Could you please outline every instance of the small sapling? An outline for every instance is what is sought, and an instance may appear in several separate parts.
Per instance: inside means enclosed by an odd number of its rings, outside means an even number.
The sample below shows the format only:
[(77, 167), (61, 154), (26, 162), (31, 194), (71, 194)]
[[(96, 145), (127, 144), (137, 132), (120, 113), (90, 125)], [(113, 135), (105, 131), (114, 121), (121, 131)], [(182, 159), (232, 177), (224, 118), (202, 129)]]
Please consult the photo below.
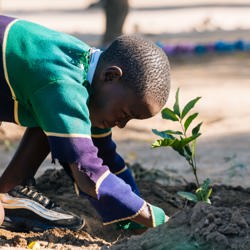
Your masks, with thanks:
[(200, 130), (202, 122), (197, 124), (191, 131), (191, 125), (194, 121), (198, 114), (197, 112), (190, 114), (190, 112), (201, 97), (197, 97), (193, 99), (186, 104), (182, 110), (181, 109), (179, 103), (179, 87), (176, 92), (174, 105), (173, 109), (165, 108), (161, 111), (162, 117), (163, 119), (172, 121), (173, 122), (178, 122), (180, 129), (178, 130), (169, 130), (159, 131), (153, 128), (152, 132), (162, 138), (155, 141), (152, 145), (153, 148), (162, 147), (170, 147), (177, 152), (186, 159), (188, 163), (192, 169), (194, 175), (197, 188), (195, 193), (185, 192), (178, 192), (179, 195), (187, 199), (195, 202), (200, 201), (210, 203), (209, 198), (213, 189), (209, 187), (210, 183), (209, 179), (204, 180), (202, 184), (200, 184), (197, 173), (196, 158), (196, 142), (197, 138), (201, 135)]

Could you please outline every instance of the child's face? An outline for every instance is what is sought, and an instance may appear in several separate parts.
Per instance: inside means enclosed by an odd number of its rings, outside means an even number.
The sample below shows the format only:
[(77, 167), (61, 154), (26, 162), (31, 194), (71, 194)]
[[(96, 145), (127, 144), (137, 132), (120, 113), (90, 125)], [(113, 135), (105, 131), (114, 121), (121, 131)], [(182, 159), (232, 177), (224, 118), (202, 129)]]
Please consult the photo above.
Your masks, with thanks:
[(118, 82), (110, 84), (106, 84), (97, 92), (92, 96), (89, 105), (90, 117), (92, 125), (93, 126), (101, 128), (110, 128), (116, 126), (123, 129), (129, 120), (134, 119), (144, 119), (149, 118), (153, 116), (160, 111), (161, 107), (160, 108), (158, 104), (150, 102), (146, 97), (145, 100), (139, 99), (130, 88), (125, 87), (120, 83)]

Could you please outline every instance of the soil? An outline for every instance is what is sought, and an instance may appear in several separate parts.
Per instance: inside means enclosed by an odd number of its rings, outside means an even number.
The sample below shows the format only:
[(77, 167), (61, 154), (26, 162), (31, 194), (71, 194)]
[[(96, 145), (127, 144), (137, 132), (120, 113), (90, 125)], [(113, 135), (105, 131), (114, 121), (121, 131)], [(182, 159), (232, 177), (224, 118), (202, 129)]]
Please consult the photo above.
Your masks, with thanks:
[[(249, 70), (248, 72), (249, 59), (241, 54), (230, 55), (188, 56), (176, 58), (171, 58), (174, 78), (178, 80), (184, 92), (182, 96), (189, 100), (196, 92), (200, 92), (201, 96), (206, 99), (199, 111), (204, 121), (204, 135), (199, 142), (198, 152), (199, 174), (201, 178), (210, 177), (213, 183), (212, 205), (187, 203), (175, 193), (182, 190), (190, 191), (194, 189), (192, 174), (183, 161), (173, 151), (164, 149), (150, 152), (150, 144), (153, 140), (150, 129), (155, 128), (161, 129), (165, 126), (158, 117), (146, 123), (129, 123), (127, 129), (121, 130), (114, 130), (114, 137), (118, 143), (118, 148), (127, 161), (133, 162), (140, 159), (140, 164), (133, 163), (132, 167), (136, 177), (138, 185), (145, 200), (161, 207), (171, 218), (168, 223), (157, 228), (148, 230), (141, 235), (136, 235), (132, 232), (118, 230), (115, 225), (103, 226), (98, 215), (86, 199), (78, 198), (74, 192), (71, 181), (58, 167), (50, 164), (50, 159), (45, 160), (45, 167), (56, 168), (45, 172), (42, 167), (38, 179), (38, 189), (63, 207), (86, 218), (86, 226), (78, 232), (59, 229), (49, 230), (41, 233), (33, 232), (16, 232), (0, 229), (0, 249), (26, 249), (30, 243), (35, 242), (43, 249), (136, 249), (186, 249), (229, 249), (246, 250), (250, 249), (250, 223), (249, 152), (249, 130), (248, 125), (250, 121), (248, 92)], [(13, 155), (24, 129), (8, 124), (3, 124), (0, 144), (1, 166), (6, 165)], [(237, 99), (240, 95), (243, 105), (237, 108)], [(240, 81), (241, 92), (234, 83)], [(185, 80), (187, 72), (192, 74)], [(226, 86), (219, 88), (223, 82)], [(216, 80), (216, 88), (212, 83)], [(231, 97), (229, 101), (223, 97)], [(214, 94), (215, 87), (217, 96)]]
[[(38, 189), (44, 193), (63, 207), (85, 218), (86, 222), (86, 226), (78, 232), (62, 229), (58, 229), (48, 230), (40, 233), (34, 232), (11, 232), (0, 228), (0, 243), (1, 249), (10, 249), (14, 247), (19, 249), (26, 248), (31, 242), (35, 242), (40, 245), (40, 249), (137, 249), (223, 249), (242, 249), (246, 250), (250, 249), (250, 188), (244, 189), (241, 187), (232, 187), (223, 185), (213, 186), (213, 194), (211, 199), (212, 205), (201, 203), (194, 204), (186, 201), (177, 195), (177, 191), (193, 191), (195, 187), (192, 183), (185, 185), (166, 186), (161, 184), (161, 179), (157, 180), (156, 173), (145, 170), (138, 164), (131, 166), (134, 169), (140, 169), (140, 173), (135, 176), (143, 197), (149, 202), (163, 208), (166, 213), (171, 216), (169, 222), (155, 229), (149, 229), (141, 235), (132, 236), (133, 232), (118, 230), (115, 225), (103, 226), (99, 217), (85, 198), (79, 197), (75, 194), (71, 180), (65, 173), (64, 170), (48, 170), (41, 176), (37, 180)], [(176, 184), (180, 181), (176, 179)]]
[[(164, 129), (167, 124), (163, 124), (159, 116), (146, 122), (132, 122), (128, 124), (128, 128), (121, 130), (114, 129), (114, 137), (118, 145), (118, 150), (132, 165), (138, 185), (145, 200), (161, 207), (171, 218), (168, 223), (157, 228), (148, 230), (141, 235), (136, 235), (132, 232), (118, 230), (115, 225), (103, 226), (99, 217), (87, 201), (75, 195), (70, 179), (56, 166), (50, 164), (51, 158), (47, 159), (41, 168), (38, 178), (38, 189), (63, 207), (86, 218), (86, 225), (80, 232), (58, 229), (45, 231), (41, 233), (33, 232), (16, 232), (0, 229), (0, 249), (26, 249), (30, 243), (35, 242), (43, 249), (136, 249), (186, 249), (233, 249), (246, 250), (250, 249), (250, 199), (249, 176), (250, 172), (249, 144), (249, 125), (250, 120), (249, 109), (249, 58), (243, 54), (219, 55), (188, 56), (171, 58), (175, 89), (177, 81), (181, 87), (181, 96), (189, 100), (199, 94), (205, 99), (198, 111), (204, 121), (203, 135), (198, 144), (198, 153), (199, 175), (202, 179), (209, 176), (213, 183), (212, 205), (187, 203), (175, 193), (182, 190), (191, 191), (195, 186), (191, 183), (193, 178), (184, 161), (171, 150), (161, 149), (154, 151), (150, 150), (150, 145), (154, 138), (150, 132), (152, 128)], [(10, 124), (3, 124), (1, 128), (0, 144), (1, 166), (5, 166), (11, 158), (16, 148), (24, 129)], [(169, 107), (173, 103), (174, 89), (169, 101)], [(238, 106), (239, 97), (243, 105)], [(141, 164), (134, 164), (138, 159)], [(44, 171), (48, 168), (56, 169)], [(185, 78), (188, 72), (190, 77)]]

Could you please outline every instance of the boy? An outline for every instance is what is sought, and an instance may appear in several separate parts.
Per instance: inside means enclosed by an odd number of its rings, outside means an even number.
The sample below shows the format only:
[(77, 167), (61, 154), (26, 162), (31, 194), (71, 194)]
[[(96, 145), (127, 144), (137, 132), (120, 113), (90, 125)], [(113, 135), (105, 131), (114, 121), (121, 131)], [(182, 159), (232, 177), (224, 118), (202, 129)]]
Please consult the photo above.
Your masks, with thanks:
[(0, 72), (0, 120), (17, 123), (28, 128), (14, 157), (0, 179), (0, 198), (5, 209), (6, 217), (4, 225), (9, 226), (25, 225), (26, 229), (37, 230), (42, 230), (55, 227), (63, 227), (77, 230), (83, 226), (84, 222), (81, 218), (63, 210), (33, 188), (23, 184), (27, 178), (33, 177), (37, 169), (49, 152), (51, 152), (53, 161), (58, 160), (73, 179), (81, 195), (87, 197), (100, 215), (104, 224), (119, 222), (130, 221), (132, 226), (155, 227), (165, 222), (167, 218), (163, 210), (148, 203), (142, 199), (131, 174), (125, 165), (123, 160), (116, 152), (116, 147), (111, 137), (111, 128), (115, 126), (123, 128), (130, 119), (145, 119), (151, 117), (160, 111), (167, 101), (170, 86), (169, 65), (166, 55), (154, 44), (141, 38), (130, 36), (123, 36), (116, 39), (104, 52), (91, 48), (86, 44), (71, 36), (51, 30), (33, 23), (4, 16), (0, 16), (0, 32), (1, 56), (2, 60)]

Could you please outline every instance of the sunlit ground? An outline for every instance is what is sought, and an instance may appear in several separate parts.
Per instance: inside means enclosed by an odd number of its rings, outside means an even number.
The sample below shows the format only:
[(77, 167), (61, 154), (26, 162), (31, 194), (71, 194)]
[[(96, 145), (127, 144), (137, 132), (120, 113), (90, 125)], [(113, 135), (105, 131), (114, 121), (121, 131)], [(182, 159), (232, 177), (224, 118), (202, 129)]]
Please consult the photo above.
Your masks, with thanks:
[[(170, 58), (172, 70), (172, 88), (168, 103), (169, 108), (173, 105), (175, 91), (179, 86), (181, 104), (185, 104), (189, 100), (197, 96), (203, 97), (198, 103), (196, 109), (200, 113), (199, 120), (204, 122), (201, 130), (202, 136), (198, 139), (197, 150), (197, 159), (201, 178), (209, 177), (215, 182), (223, 182), (229, 184), (249, 186), (250, 164), (249, 148), (250, 144), (250, 131), (249, 127), (250, 119), (250, 99), (249, 68), (250, 64), (249, 51), (244, 53), (220, 54), (209, 54), (201, 56), (183, 56), (179, 58)], [(238, 39), (245, 41), (250, 41), (250, 17), (249, 13), (250, 7), (249, 1), (206, 1), (178, 1), (178, 5), (172, 1), (149, 1), (133, 0), (131, 4), (131, 10), (124, 27), (126, 33), (140, 33), (156, 41), (160, 41), (165, 44), (211, 42), (219, 40), (234, 41)], [(91, 45), (98, 46), (104, 29), (104, 15), (102, 9), (87, 10), (86, 8), (91, 1), (75, 0), (36, 1), (30, 0), (1, 0), (1, 13), (27, 19), (57, 30), (75, 35)], [(122, 130), (114, 129), (114, 137), (118, 142), (118, 149), (128, 162), (140, 162), (146, 168), (153, 168), (168, 169), (170, 174), (183, 176), (192, 181), (192, 174), (189, 170), (187, 164), (174, 152), (169, 149), (150, 149), (151, 144), (156, 137), (151, 132), (152, 128), (163, 129), (176, 128), (158, 116), (147, 121), (133, 121), (129, 123), (127, 128)], [(1, 166), (6, 166), (14, 151), (15, 145), (12, 145), (1, 159)], [(6, 130), (6, 137), (10, 138), (18, 133), (13, 128), (10, 132)], [(43, 167), (52, 167), (48, 158)], [(6, 149), (6, 144), (1, 146)]]

